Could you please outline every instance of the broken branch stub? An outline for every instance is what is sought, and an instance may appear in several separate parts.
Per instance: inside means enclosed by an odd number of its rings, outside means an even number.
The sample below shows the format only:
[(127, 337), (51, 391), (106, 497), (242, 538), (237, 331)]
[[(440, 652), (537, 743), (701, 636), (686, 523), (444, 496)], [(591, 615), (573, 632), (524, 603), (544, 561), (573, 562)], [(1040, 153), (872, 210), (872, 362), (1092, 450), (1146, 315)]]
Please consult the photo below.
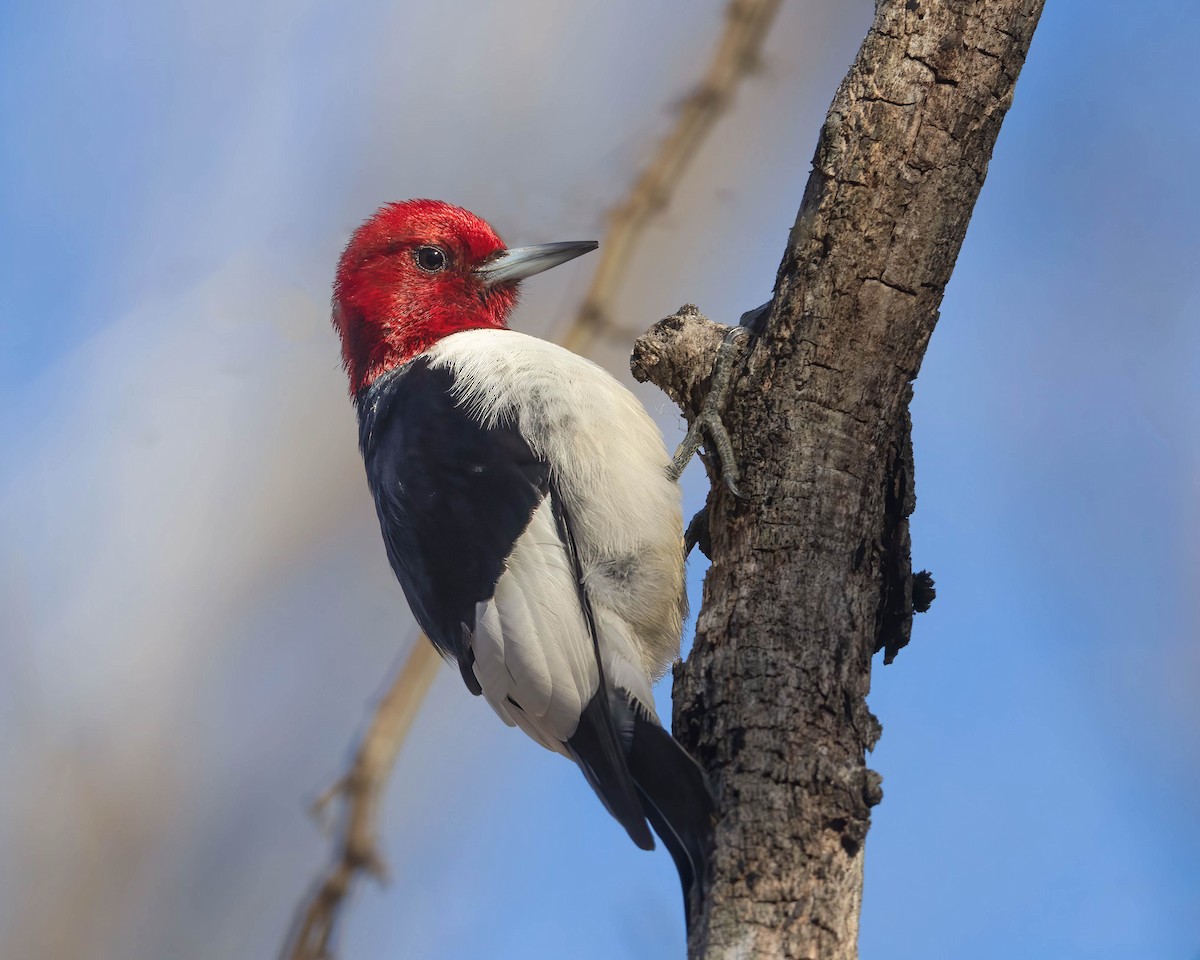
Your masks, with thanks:
[(631, 371), (636, 381), (652, 383), (660, 388), (679, 406), (689, 423), (701, 409), (707, 392), (713, 366), (723, 339), (730, 327), (708, 319), (693, 304), (685, 304), (674, 314), (656, 323), (635, 341), (631, 358)]

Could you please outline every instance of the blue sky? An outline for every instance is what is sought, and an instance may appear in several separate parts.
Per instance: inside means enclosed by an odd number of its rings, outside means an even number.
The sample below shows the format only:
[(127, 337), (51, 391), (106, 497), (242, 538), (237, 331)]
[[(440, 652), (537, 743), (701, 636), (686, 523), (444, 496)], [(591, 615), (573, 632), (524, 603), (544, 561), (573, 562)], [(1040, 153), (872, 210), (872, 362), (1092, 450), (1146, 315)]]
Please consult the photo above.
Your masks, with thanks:
[[(603, 210), (620, 196), (708, 55), (724, 5), (713, 0), (673, 8), (621, 3), (410, 4), (302, 2), (178, 7), (128, 3), (5, 4), (0, 32), (0, 443), (0, 779), (0, 942), (6, 955), (233, 957), (268, 956), (327, 848), (302, 806), (327, 784), (413, 631), (375, 530), (326, 309), (332, 263), (353, 226), (383, 200), (434, 195), (472, 207), (515, 243), (600, 235)], [(940, 597), (894, 665), (877, 668), (870, 702), (885, 732), (870, 762), (885, 778), (868, 845), (862, 956), (1185, 958), (1200, 956), (1200, 430), (1200, 196), (1193, 49), (1200, 11), (1186, 3), (1051, 2), (1033, 45), (920, 376), (913, 408), (918, 478), (913, 560), (936, 574)], [(361, 890), (347, 918), (345, 957), (682, 956), (676, 884), (668, 856), (633, 849), (572, 768), (505, 729), (445, 671), (404, 749), (386, 805), (383, 842), (393, 882)], [(765, 300), (801, 194), (819, 122), (870, 17), (870, 3), (786, 3), (763, 63), (647, 238), (618, 308), (642, 327), (688, 300), (725, 319)], [(584, 261), (530, 284), (516, 325), (545, 334), (568, 312), (588, 280)], [(640, 392), (670, 436), (680, 421), (662, 396)], [(622, 373), (625, 351), (611, 346), (597, 358)], [(687, 476), (688, 506), (702, 501), (698, 476)], [(697, 603), (702, 566), (693, 560), (689, 583)]]

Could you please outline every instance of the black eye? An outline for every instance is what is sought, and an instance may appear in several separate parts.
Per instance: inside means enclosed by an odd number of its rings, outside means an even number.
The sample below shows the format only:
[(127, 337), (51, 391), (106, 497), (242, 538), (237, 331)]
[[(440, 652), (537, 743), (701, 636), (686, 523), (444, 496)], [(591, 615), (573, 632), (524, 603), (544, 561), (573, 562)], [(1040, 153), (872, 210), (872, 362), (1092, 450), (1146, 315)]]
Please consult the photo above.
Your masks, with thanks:
[(433, 246), (422, 246), (415, 249), (415, 257), (418, 267), (423, 271), (429, 273), (439, 272), (446, 267), (447, 259), (445, 252), (440, 248)]

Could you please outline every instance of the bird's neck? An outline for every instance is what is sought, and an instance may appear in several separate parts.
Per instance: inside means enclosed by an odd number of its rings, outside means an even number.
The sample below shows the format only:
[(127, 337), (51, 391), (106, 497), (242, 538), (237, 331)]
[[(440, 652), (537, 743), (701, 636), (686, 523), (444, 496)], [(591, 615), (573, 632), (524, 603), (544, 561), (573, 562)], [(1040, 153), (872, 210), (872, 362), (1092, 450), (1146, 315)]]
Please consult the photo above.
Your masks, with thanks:
[(425, 311), (419, 316), (392, 314), (381, 321), (373, 321), (365, 317), (349, 314), (354, 308), (335, 303), (335, 322), (342, 334), (343, 359), (349, 379), (351, 396), (358, 397), (382, 375), (401, 366), (430, 349), (441, 340), (455, 333), (473, 329), (503, 329), (507, 327), (507, 306), (497, 303), (501, 309), (483, 309), (468, 311), (452, 309)]

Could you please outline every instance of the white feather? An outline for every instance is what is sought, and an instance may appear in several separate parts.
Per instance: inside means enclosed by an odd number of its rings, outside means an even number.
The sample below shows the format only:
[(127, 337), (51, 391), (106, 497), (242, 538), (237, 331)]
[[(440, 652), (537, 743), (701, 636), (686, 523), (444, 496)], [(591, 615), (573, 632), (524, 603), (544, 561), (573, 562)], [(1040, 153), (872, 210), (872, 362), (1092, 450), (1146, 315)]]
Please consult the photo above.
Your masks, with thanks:
[(477, 604), (475, 638), (487, 637), (490, 642), (484, 643), (471, 642), (475, 657), (473, 671), (489, 703), (507, 725), (514, 727), (515, 723), (503, 693), (510, 678), (505, 665), (503, 637), (498, 610), (494, 604)]
[[(600, 367), (552, 343), (509, 330), (471, 330), (447, 336), (428, 352), (432, 366), (452, 368), (459, 402), (485, 425), (515, 422), (533, 451), (550, 463), (553, 479), (570, 517), (586, 585), (596, 617), (604, 667), (652, 711), (649, 687), (677, 657), (686, 603), (683, 590), (682, 528), (679, 487), (665, 476), (669, 459), (658, 429), (632, 394)], [(547, 587), (537, 570), (532, 558), (515, 563), (521, 538), (504, 577), (514, 575), (526, 600), (546, 593), (538, 612), (543, 618), (569, 619), (568, 609), (578, 616), (578, 599)], [(557, 693), (555, 672), (562, 663), (547, 656), (552, 692)], [(544, 535), (546, 520), (535, 521)], [(580, 651), (566, 648), (569, 660)], [(538, 658), (528, 655), (529, 670)], [(571, 661), (572, 677), (580, 666)]]
[(549, 499), (542, 502), (513, 548), (491, 600), (477, 605), (475, 630), (471, 643), (475, 656), (476, 674), (486, 698), (500, 716), (510, 718), (534, 739), (553, 750), (563, 752), (562, 744), (575, 733), (581, 712), (600, 684), (593, 643), (578, 597), (578, 592), (566, 549), (558, 535)]

